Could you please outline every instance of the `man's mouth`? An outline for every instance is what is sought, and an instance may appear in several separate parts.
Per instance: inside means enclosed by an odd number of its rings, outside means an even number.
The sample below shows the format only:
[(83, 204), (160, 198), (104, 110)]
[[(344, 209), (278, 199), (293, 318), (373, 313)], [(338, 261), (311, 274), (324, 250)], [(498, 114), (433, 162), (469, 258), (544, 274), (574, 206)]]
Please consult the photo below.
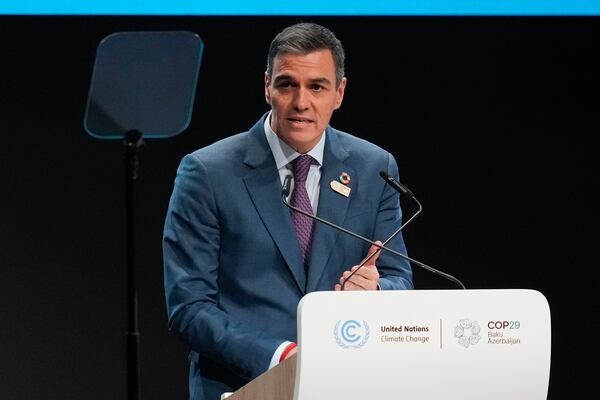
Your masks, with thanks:
[(305, 118), (295, 118), (291, 117), (287, 120), (293, 123), (297, 123), (306, 124), (313, 122), (312, 120)]

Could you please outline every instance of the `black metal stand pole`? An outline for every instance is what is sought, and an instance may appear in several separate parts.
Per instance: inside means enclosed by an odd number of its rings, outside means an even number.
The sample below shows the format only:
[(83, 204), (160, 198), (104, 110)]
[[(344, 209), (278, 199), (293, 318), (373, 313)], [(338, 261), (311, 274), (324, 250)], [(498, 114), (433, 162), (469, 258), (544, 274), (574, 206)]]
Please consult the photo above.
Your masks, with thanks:
[(128, 400), (140, 400), (139, 344), (138, 317), (137, 297), (135, 251), (134, 183), (138, 176), (139, 160), (139, 150), (143, 143), (142, 135), (140, 131), (133, 130), (125, 133), (124, 139), (126, 172), (126, 241), (127, 247), (126, 251), (127, 263), (128, 321), (128, 329), (126, 335), (127, 357), (127, 382)]

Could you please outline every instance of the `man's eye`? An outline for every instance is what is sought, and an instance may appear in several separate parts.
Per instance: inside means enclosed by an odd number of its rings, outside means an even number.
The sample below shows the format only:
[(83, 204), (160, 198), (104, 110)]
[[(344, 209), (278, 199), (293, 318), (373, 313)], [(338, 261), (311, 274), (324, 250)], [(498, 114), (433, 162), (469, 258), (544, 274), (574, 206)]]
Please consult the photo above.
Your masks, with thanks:
[(313, 91), (320, 91), (322, 90), (322, 86), (318, 84), (313, 84), (311, 87)]
[(293, 86), (291, 82), (287, 81), (282, 81), (284, 82), (280, 82), (277, 86), (278, 88), (287, 89)]

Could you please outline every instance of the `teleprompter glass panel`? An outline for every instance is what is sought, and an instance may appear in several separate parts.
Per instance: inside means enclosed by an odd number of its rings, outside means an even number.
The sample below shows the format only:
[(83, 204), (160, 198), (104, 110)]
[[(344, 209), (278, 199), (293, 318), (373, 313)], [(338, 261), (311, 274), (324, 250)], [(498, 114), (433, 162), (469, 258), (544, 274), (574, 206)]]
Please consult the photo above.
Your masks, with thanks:
[(139, 32), (120, 32), (109, 35), (100, 42), (97, 50), (84, 121), (84, 128), (91, 136), (102, 139), (121, 139), (126, 132), (134, 130), (140, 131), (144, 138), (163, 138), (175, 136), (185, 130), (190, 123), (203, 47), (203, 42), (196, 33), (185, 31), (141, 31)]

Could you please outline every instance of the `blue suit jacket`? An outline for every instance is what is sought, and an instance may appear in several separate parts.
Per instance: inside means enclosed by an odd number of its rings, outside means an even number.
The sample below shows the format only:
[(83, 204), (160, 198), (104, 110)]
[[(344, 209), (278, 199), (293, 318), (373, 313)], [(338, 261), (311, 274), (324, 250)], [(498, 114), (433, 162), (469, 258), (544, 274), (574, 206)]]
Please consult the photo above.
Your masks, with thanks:
[[(271, 151), (265, 137), (264, 116), (250, 131), (228, 137), (184, 157), (178, 169), (165, 223), (163, 243), (165, 290), (170, 329), (190, 348), (190, 398), (196, 400), (217, 400), (222, 392), (233, 391), (267, 370), (274, 351), (285, 340), (296, 341), (296, 316), (298, 301), (308, 292), (333, 289), (343, 271), (360, 262), (367, 254), (369, 244), (318, 222), (314, 230), (311, 260), (308, 272), (304, 271), (289, 209), (281, 201), (281, 183)], [(398, 178), (397, 165), (392, 155), (373, 144), (343, 132), (327, 127), (318, 209), (318, 216), (368, 238), (384, 240), (400, 227), (401, 221), (399, 195), (377, 175), (381, 169)], [(377, 263), (381, 289), (412, 289), (412, 275), (409, 263), (383, 251)], [(338, 179), (343, 171), (351, 176), (349, 198), (330, 189), (330, 182)], [(399, 235), (387, 246), (405, 253), (404, 239)]]

